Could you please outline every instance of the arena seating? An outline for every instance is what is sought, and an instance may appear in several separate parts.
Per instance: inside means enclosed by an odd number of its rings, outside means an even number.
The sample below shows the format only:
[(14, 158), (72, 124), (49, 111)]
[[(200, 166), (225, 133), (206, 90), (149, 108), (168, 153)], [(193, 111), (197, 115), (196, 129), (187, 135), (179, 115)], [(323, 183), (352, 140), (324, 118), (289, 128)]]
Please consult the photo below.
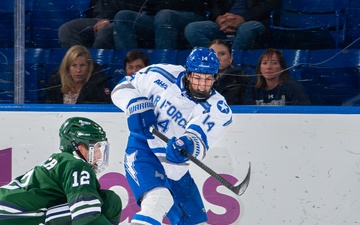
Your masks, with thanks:
[(345, 26), (345, 33), (346, 31), (345, 40), (345, 46), (351, 45), (348, 47), (353, 48), (360, 48), (360, 2), (358, 8), (351, 6), (345, 10), (346, 19)]
[(347, 6), (347, 0), (335, 0), (331, 1), (319, 0), (307, 0), (295, 1), (289, 0), (287, 1), (283, 1), (281, 10), (272, 13), (270, 17), (270, 28), (272, 35), (272, 46), (276, 48), (305, 49), (319, 49), (338, 48), (344, 43), (344, 31), (345, 15), (344, 11)]
[(345, 50), (327, 49), (323, 50), (309, 51), (307, 63), (301, 68), (301, 81), (309, 95), (311, 103), (314, 105), (326, 105), (330, 106), (342, 105), (346, 100), (351, 98), (360, 92), (359, 78), (360, 60), (360, 51), (356, 49)]
[[(304, 0), (300, 1), (288, 0), (283, 0), (282, 11), (272, 13), (272, 24), (271, 31), (273, 36), (271, 46), (282, 50), (287, 62), (290, 74), (302, 83), (310, 95), (313, 105), (341, 105), (360, 93), (359, 75), (360, 65), (360, 0)], [(71, 19), (83, 17), (90, 0), (25, 0), (25, 103), (43, 103), (45, 99), (44, 87), (50, 75), (60, 64), (67, 49), (59, 49), (57, 30), (61, 24)], [(0, 27), (2, 31), (0, 35), (0, 103), (13, 103), (14, 99), (14, 1), (0, 1)], [(126, 53), (131, 49), (121, 50), (90, 49), (93, 59), (100, 64), (112, 88), (125, 76), (124, 60)], [(170, 63), (183, 65), (191, 49), (168, 50), (150, 49), (143, 49), (150, 57), (151, 63)], [(255, 50), (238, 50), (233, 52), (235, 62), (249, 74), (255, 75), (255, 69), (260, 55), (265, 49), (257, 49)], [(326, 15), (326, 25), (318, 18)], [(298, 32), (300, 32), (300, 38), (296, 39)], [(323, 12), (319, 15), (319, 9)]]

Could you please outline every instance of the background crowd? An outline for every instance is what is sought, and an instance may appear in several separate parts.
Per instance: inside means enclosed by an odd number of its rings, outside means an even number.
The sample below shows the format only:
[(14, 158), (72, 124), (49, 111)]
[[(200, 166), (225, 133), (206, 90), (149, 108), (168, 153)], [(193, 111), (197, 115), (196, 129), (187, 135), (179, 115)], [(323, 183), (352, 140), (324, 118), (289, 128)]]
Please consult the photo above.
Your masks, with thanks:
[[(337, 49), (353, 40), (345, 35), (346, 31), (338, 31), (338, 27), (329, 27), (329, 32), (316, 28), (323, 27), (320, 17), (316, 20), (318, 27), (312, 26), (312, 38), (306, 42), (295, 41), (298, 45), (290, 45), (291, 40), (279, 41), (291, 37), (295, 40), (308, 38), (305, 25), (299, 28), (300, 18), (296, 24), (289, 13), (296, 10), (310, 11), (323, 10), (320, 14), (329, 14), (335, 8), (336, 13), (348, 11), (349, 7), (360, 8), (354, 0), (337, 0), (330, 3), (320, 0), (310, 4), (307, 0), (296, 2), (288, 0), (187, 0), (183, 1), (143, 0), (81, 0), (77, 4), (68, 0), (52, 4), (42, 0), (29, 0), (25, 2), (26, 7), (43, 5), (41, 9), (45, 19), (45, 12), (56, 12), (56, 8), (68, 4), (71, 9), (76, 8), (81, 2), (83, 6), (77, 18), (69, 19), (53, 29), (56, 33), (56, 44), (49, 46), (50, 49), (62, 48), (66, 50), (55, 71), (47, 72), (46, 85), (42, 88), (37, 88), (46, 96), (37, 103), (111, 103), (109, 95), (114, 85), (124, 76), (131, 75), (142, 68), (159, 61), (146, 50), (189, 51), (194, 47), (206, 47), (213, 48), (221, 61), (219, 76), (215, 89), (225, 96), (229, 104), (234, 105), (250, 104), (261, 105), (325, 105), (330, 103), (323, 99), (319, 100), (319, 93), (313, 90), (314, 85), (301, 81), (291, 72), (293, 64), (281, 50), (288, 48), (304, 50)], [(261, 82), (262, 79), (268, 80), (261, 69), (262, 54), (256, 54), (257, 65), (253, 65), (253, 73), (245, 69), (237, 55), (244, 51), (258, 50), (265, 52), (269, 49), (277, 57), (280, 67), (289, 79), (283, 79), (282, 71), (279, 80), (275, 74), (276, 85), (261, 87), (265, 82)], [(135, 49), (133, 56), (124, 56), (123, 74), (109, 82), (108, 71), (104, 71), (104, 65), (90, 56), (93, 49), (128, 52)], [(299, 88), (295, 88), (296, 93), (300, 92), (308, 99), (304, 101), (293, 101), (288, 99), (280, 101), (276, 99), (265, 101), (257, 99), (260, 95), (255, 95), (259, 89), (264, 89), (263, 96), (284, 98), (289, 92), (279, 92), (290, 78)], [(352, 72), (348, 82), (343, 84), (348, 91), (340, 96), (338, 101), (329, 104), (340, 105), (351, 97), (355, 96), (360, 89), (356, 72)], [(69, 57), (74, 46), (83, 47), (87, 55), (84, 60), (88, 66), (77, 74), (69, 63), (73, 63), (78, 59)], [(319, 89), (326, 89), (327, 82), (334, 81), (314, 79), (311, 80), (326, 83)], [(41, 28), (32, 30), (32, 36), (41, 37), (41, 32), (37, 33)], [(76, 84), (75, 77), (83, 72), (80, 84)], [(33, 42), (31, 47), (41, 47), (41, 43)], [(279, 34), (280, 30), (292, 31), (284, 35)], [(29, 16), (35, 17), (35, 10), (30, 10)], [(173, 63), (167, 57), (160, 62)], [(314, 25), (314, 21), (308, 20), (309, 26)], [(340, 25), (346, 21), (339, 19)], [(47, 43), (44, 35), (43, 45)], [(290, 25), (283, 21), (292, 21)], [(340, 27), (352, 27), (348, 24)], [(295, 30), (301, 30), (300, 36)], [(274, 96), (273, 90), (279, 90)], [(32, 24), (37, 19), (30, 19)], [(327, 17), (329, 24), (333, 21)], [(307, 92), (312, 95), (307, 97)]]

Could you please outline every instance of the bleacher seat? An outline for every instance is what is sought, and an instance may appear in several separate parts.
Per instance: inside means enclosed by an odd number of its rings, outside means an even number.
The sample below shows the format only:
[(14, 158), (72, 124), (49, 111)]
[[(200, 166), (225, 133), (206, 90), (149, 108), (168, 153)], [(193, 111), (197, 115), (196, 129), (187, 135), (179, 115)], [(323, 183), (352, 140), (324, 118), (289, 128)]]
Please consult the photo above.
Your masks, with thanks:
[(34, 0), (33, 7), (29, 10), (30, 20), (30, 26), (32, 38), (32, 43), (29, 47), (42, 48), (60, 48), (58, 37), (58, 30), (61, 25), (71, 20), (85, 16), (84, 13), (88, 8), (89, 0), (80, 0), (76, 1), (70, 0)]
[(126, 73), (124, 63), (125, 58), (126, 54), (129, 51), (125, 50), (116, 50), (113, 52), (113, 56), (111, 61), (109, 65), (109, 73), (110, 75), (108, 81), (111, 89), (113, 89), (118, 82), (126, 76)]
[(113, 83), (113, 77), (114, 77), (112, 73), (113, 73), (112, 68), (110, 68), (111, 63), (112, 63), (114, 52), (114, 50), (104, 49), (89, 49), (90, 52), (92, 56), (92, 59), (100, 65), (105, 76), (107, 77), (110, 87), (113, 88), (114, 84)]
[(308, 60), (308, 64), (302, 67), (301, 72), (302, 79), (301, 81), (309, 95), (312, 105), (337, 106), (342, 105), (343, 102), (359, 93), (359, 79), (360, 57), (360, 51), (353, 49), (340, 51), (335, 49), (328, 49), (326, 50), (314, 50), (309, 52)]
[(252, 79), (256, 77), (256, 69), (258, 62), (259, 58), (261, 55), (265, 50), (266, 49), (258, 49), (254, 50), (243, 50), (241, 56), (241, 58), (235, 58), (236, 62), (243, 71), (249, 75)]
[(346, 8), (345, 13), (346, 17), (345, 28), (345, 45), (350, 47), (348, 48), (360, 48), (360, 4), (360, 2), (358, 7), (349, 4), (349, 8)]
[(58, 30), (61, 25), (69, 21), (80, 17), (79, 10), (75, 9), (61, 10), (48, 10), (34, 9), (30, 11), (31, 25), (32, 33), (33, 47), (44, 48), (60, 48), (58, 37)]
[(114, 50), (104, 49), (89, 49), (90, 52), (93, 60), (99, 64), (100, 64), (103, 70), (105, 76), (110, 76), (111, 74), (109, 67), (110, 63), (111, 63), (113, 58)]
[(282, 4), (282, 10), (272, 12), (270, 18), (271, 46), (275, 48), (304, 49), (324, 49), (339, 48), (344, 41), (344, 31), (343, 27), (345, 20), (344, 11), (347, 5), (347, 0), (335, 0), (331, 1), (317, 0), (284, 0)]
[(348, 4), (348, 8), (360, 8), (360, 1), (358, 0), (349, 0)]
[(143, 49), (144, 52), (149, 56), (150, 60), (150, 64), (163, 63), (176, 64), (177, 62), (177, 58), (178, 50), (157, 49), (156, 49)]
[[(0, 31), (1, 29), (0, 38), (0, 48), (12, 48), (14, 45), (14, 12), (15, 14), (14, 7), (14, 1), (1, 1), (0, 6)], [(31, 41), (31, 32), (29, 27), (30, 23), (29, 10), (31, 6), (32, 8), (32, 2), (31, 0), (27, 0), (24, 7), (25, 9), (25, 13), (24, 17), (25, 21), (24, 27), (25, 25), (25, 44), (28, 45)]]
[(47, 60), (45, 64), (45, 69), (48, 76), (50, 76), (55, 70), (55, 69), (59, 67), (61, 63), (63, 58), (65, 55), (67, 51), (67, 49), (59, 48), (52, 48), (50, 49), (49, 50), (49, 55)]
[(190, 53), (191, 53), (191, 49), (187, 49), (189, 50), (179, 50), (177, 56), (176, 64), (184, 66), (186, 65), (186, 60)]
[(242, 59), (243, 55), (243, 51), (247, 51), (245, 50), (232, 50), (233, 61), (239, 66), (241, 66)]
[[(25, 54), (25, 66), (24, 64), (25, 72), (24, 76), (25, 94), (25, 103), (38, 103), (39, 94), (39, 90), (43, 87), (45, 81), (46, 75), (44, 68), (44, 63), (47, 57), (47, 50), (41, 49), (26, 49)], [(0, 97), (0, 103), (14, 103), (14, 48), (2, 48), (0, 51)]]
[(44, 88), (48, 81), (48, 75), (46, 70), (45, 65), (49, 57), (49, 50), (40, 48), (27, 48), (25, 51), (25, 80), (30, 80), (31, 83), (33, 83), (33, 89), (27, 90), (27, 94), (26, 99), (32, 103), (45, 103), (45, 92)]

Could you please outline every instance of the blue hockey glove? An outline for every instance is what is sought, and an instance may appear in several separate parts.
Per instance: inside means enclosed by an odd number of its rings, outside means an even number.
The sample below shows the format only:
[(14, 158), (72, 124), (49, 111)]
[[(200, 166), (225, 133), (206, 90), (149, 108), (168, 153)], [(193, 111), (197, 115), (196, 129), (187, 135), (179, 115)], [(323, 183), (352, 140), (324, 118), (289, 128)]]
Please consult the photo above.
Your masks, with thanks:
[(179, 151), (184, 150), (190, 154), (193, 154), (194, 150), (194, 145), (193, 141), (190, 137), (184, 136), (182, 136), (177, 139), (175, 136), (168, 141), (166, 151), (166, 159), (171, 162), (176, 163), (183, 163), (185, 162), (189, 159)]
[(144, 136), (148, 139), (154, 139), (154, 137), (150, 131), (149, 130), (150, 126), (153, 125), (157, 128), (157, 120), (154, 111), (154, 106), (152, 102), (145, 98), (138, 98), (140, 99), (136, 99), (129, 103), (127, 110), (127, 113), (129, 116), (127, 120), (128, 124), (128, 127), (131, 132), (134, 132), (140, 134)]

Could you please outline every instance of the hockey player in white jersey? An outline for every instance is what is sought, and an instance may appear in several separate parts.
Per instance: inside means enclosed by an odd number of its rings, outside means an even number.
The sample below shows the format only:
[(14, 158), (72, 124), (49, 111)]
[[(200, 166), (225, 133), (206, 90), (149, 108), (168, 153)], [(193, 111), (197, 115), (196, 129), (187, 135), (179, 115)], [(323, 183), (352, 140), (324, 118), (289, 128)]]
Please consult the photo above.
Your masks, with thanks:
[[(165, 215), (172, 224), (185, 225), (192, 225), (205, 223), (207, 219), (206, 211), (200, 193), (189, 172), (189, 159), (180, 153), (179, 149), (183, 149), (201, 161), (205, 156), (207, 151), (212, 145), (216, 139), (232, 121), (232, 113), (223, 96), (216, 92), (213, 87), (216, 80), (219, 68), (219, 61), (214, 50), (206, 48), (194, 48), (187, 59), (185, 69), (183, 66), (166, 64), (155, 64), (144, 68), (132, 76), (124, 79), (112, 90), (112, 99), (115, 105), (127, 114), (130, 133), (124, 158), (124, 163), (127, 180), (141, 210), (133, 216), (131, 224), (160, 225)], [(152, 124), (161, 132), (171, 138), (167, 144), (158, 138), (153, 136), (149, 129)]]

